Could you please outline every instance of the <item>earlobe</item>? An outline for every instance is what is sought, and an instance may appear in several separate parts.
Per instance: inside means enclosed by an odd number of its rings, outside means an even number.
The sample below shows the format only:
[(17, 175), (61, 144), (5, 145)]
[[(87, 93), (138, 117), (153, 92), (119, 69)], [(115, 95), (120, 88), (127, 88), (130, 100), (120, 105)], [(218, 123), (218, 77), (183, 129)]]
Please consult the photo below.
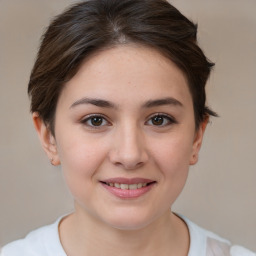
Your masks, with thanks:
[(42, 146), (47, 155), (50, 160), (51, 164), (55, 166), (60, 164), (59, 156), (58, 154), (56, 142), (55, 138), (52, 134), (49, 128), (40, 117), (38, 113), (36, 112), (35, 111), (32, 115), (34, 126), (36, 130)]
[(196, 164), (198, 161), (198, 157), (200, 149), (202, 144), (203, 138), (204, 133), (207, 126), (209, 120), (209, 116), (207, 116), (203, 122), (200, 125), (195, 135), (195, 136), (193, 144), (192, 152), (189, 165), (193, 165)]

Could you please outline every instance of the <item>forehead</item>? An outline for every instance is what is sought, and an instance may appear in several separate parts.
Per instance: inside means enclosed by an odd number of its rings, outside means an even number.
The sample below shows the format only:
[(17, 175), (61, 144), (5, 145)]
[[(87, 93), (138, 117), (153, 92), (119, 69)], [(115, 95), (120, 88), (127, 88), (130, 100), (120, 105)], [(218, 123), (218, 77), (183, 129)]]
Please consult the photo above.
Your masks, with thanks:
[(181, 70), (170, 60), (154, 49), (147, 47), (129, 44), (102, 50), (91, 56), (85, 60), (76, 74), (65, 86), (60, 98), (67, 95), (70, 100), (77, 100), (78, 97), (87, 96), (91, 97), (106, 98), (113, 101), (121, 103), (125, 103), (127, 99), (132, 99), (134, 102), (143, 100), (147, 100), (152, 97), (159, 98), (170, 96), (181, 100), (185, 98), (191, 102), (191, 97), (186, 78)]

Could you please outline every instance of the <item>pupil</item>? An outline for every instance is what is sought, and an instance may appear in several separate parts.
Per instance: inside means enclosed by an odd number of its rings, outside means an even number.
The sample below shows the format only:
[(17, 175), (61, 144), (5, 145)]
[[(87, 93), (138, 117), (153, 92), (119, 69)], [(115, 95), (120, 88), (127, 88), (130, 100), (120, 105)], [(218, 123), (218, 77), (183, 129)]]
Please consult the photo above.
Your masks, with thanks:
[(94, 126), (100, 126), (102, 123), (102, 118), (100, 117), (93, 117), (91, 121)]
[(162, 125), (163, 123), (163, 117), (159, 116), (157, 116), (153, 118), (153, 124), (156, 125)]

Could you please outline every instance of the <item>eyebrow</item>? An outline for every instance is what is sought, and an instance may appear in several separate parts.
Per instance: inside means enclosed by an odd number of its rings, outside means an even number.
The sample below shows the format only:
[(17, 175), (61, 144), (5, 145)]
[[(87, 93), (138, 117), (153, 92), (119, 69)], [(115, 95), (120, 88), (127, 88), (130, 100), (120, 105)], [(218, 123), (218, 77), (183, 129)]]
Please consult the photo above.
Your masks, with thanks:
[(78, 105), (85, 104), (91, 104), (99, 107), (108, 108), (116, 108), (116, 105), (106, 100), (94, 98), (83, 98), (81, 99), (80, 99), (74, 102), (70, 107), (71, 108), (72, 108)]
[[(85, 97), (74, 102), (70, 107), (71, 108), (75, 107), (76, 106), (86, 104), (90, 104), (94, 105), (98, 107), (107, 108), (113, 108), (117, 109), (119, 107), (113, 103), (106, 100), (94, 98), (87, 98)], [(183, 105), (181, 102), (176, 99), (171, 97), (168, 97), (166, 98), (151, 100), (146, 101), (142, 106), (142, 108), (149, 108), (166, 105), (171, 105), (178, 106), (182, 107)]]
[(178, 106), (182, 107), (184, 105), (181, 102), (176, 99), (171, 97), (167, 97), (167, 98), (152, 100), (150, 100), (143, 104), (143, 108), (148, 108), (160, 106), (167, 105), (171, 105)]

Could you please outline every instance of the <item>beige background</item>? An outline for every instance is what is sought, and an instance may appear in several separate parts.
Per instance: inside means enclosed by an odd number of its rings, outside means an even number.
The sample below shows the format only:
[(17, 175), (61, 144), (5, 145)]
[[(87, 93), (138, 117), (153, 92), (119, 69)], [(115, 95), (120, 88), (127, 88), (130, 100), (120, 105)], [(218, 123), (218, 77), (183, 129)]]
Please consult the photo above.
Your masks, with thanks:
[[(186, 15), (199, 24), (199, 40), (210, 59), (216, 62), (216, 68), (208, 84), (208, 97), (209, 105), (220, 114), (220, 118), (212, 120), (212, 124), (208, 128), (200, 158), (199, 164), (191, 169), (190, 176), (186, 188), (174, 206), (175, 210), (187, 216), (204, 227), (212, 230), (236, 243), (241, 244), (256, 251), (256, 116), (256, 0), (173, 0), (172, 3)], [(12, 240), (22, 237), (29, 231), (35, 228), (52, 222), (59, 216), (72, 210), (72, 203), (71, 198), (62, 180), (60, 169), (51, 167), (40, 146), (33, 128), (29, 112), (29, 103), (26, 92), (29, 75), (37, 50), (40, 36), (52, 16), (57, 14), (73, 1), (46, 0), (42, 1), (34, 0), (0, 0), (0, 188), (0, 246)]]

